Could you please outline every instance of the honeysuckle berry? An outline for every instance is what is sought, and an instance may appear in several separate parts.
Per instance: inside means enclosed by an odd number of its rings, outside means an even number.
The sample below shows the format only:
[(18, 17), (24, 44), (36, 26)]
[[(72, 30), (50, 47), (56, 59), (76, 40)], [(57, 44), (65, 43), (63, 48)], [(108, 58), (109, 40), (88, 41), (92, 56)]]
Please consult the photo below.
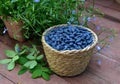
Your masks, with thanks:
[(62, 26), (62, 27), (55, 28), (47, 32), (47, 34), (45, 36), (45, 40), (49, 45), (55, 49), (60, 50), (58, 51), (65, 50), (75, 50), (73, 49), (77, 50), (82, 49), (93, 43), (93, 38), (94, 40), (92, 33), (86, 29), (83, 29), (85, 28), (69, 25), (66, 27)]

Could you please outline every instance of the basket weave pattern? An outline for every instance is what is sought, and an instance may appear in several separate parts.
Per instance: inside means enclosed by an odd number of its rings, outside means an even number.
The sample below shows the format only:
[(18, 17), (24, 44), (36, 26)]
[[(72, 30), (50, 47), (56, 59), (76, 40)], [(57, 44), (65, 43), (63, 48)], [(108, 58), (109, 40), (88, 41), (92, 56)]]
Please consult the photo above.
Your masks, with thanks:
[(65, 25), (58, 25), (53, 27), (52, 27), (47, 30), (43, 33), (42, 40), (42, 42), (44, 50), (49, 66), (51, 69), (52, 70), (57, 74), (61, 76), (74, 76), (79, 74), (83, 72), (86, 68), (90, 60), (93, 53), (93, 50), (96, 44), (98, 39), (97, 38), (96, 34), (92, 31), (88, 29), (89, 31), (93, 33), (95, 39), (94, 40), (93, 44), (90, 46), (84, 49), (80, 50), (70, 50), (62, 51), (58, 51), (54, 49), (46, 43), (45, 38), (44, 40), (44, 35), (50, 30), (53, 28), (55, 28), (61, 26), (67, 26)]

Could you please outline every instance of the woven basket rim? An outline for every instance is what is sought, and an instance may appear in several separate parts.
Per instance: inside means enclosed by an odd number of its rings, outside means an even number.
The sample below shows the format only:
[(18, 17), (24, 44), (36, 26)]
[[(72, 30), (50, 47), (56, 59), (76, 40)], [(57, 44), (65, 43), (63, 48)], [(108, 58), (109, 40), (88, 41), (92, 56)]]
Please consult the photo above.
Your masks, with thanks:
[(61, 25), (56, 25), (49, 28), (43, 32), (42, 37), (42, 42), (44, 42), (47, 47), (48, 47), (55, 52), (60, 53), (64, 53), (68, 54), (66, 53), (78, 52), (82, 52), (87, 51), (91, 49), (96, 45), (98, 41), (98, 37), (97, 37), (96, 33), (95, 33), (90, 29), (86, 27), (78, 25), (72, 25), (71, 23), (72, 26), (76, 26), (81, 27), (86, 29), (92, 33), (94, 37), (94, 39), (93, 43), (89, 46), (89, 45), (83, 49), (75, 50), (68, 50), (60, 51), (53, 48), (46, 42), (44, 37), (47, 33), (48, 32), (52, 29), (62, 26), (68, 26), (68, 24), (59, 24)]

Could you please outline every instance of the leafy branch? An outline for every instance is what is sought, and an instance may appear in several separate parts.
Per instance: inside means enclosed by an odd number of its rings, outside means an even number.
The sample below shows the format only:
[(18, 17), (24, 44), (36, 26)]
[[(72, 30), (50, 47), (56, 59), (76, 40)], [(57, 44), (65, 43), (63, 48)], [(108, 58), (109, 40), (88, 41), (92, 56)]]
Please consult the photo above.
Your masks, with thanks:
[(8, 58), (6, 59), (0, 60), (0, 64), (8, 64), (8, 68), (6, 69), (11, 70), (13, 70), (15, 68), (15, 64), (18, 63), (21, 67), (19, 68), (21, 68), (19, 72), (18, 71), (18, 75), (21, 75), (28, 71), (32, 74), (32, 78), (35, 78), (42, 77), (46, 80), (50, 80), (50, 76), (53, 72), (47, 67), (47, 64), (45, 60), (44, 59), (44, 55), (39, 52), (41, 51), (38, 51), (35, 45), (32, 45), (32, 47), (30, 47), (23, 45), (20, 49), (20, 47), (17, 43), (15, 46), (15, 51), (11, 50), (6, 50), (5, 53)]

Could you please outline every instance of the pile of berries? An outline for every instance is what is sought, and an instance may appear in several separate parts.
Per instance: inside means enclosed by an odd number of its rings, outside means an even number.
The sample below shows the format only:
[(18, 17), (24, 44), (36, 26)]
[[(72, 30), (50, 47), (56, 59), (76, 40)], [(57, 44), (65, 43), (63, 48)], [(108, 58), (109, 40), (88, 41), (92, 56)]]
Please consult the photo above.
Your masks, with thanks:
[(53, 48), (60, 51), (69, 50), (78, 50), (83, 49), (88, 46), (92, 44), (94, 39), (93, 34), (89, 31), (86, 29), (81, 27), (75, 26), (69, 25), (71, 26), (61, 26), (50, 30), (50, 32), (49, 30), (45, 36), (45, 41)]

